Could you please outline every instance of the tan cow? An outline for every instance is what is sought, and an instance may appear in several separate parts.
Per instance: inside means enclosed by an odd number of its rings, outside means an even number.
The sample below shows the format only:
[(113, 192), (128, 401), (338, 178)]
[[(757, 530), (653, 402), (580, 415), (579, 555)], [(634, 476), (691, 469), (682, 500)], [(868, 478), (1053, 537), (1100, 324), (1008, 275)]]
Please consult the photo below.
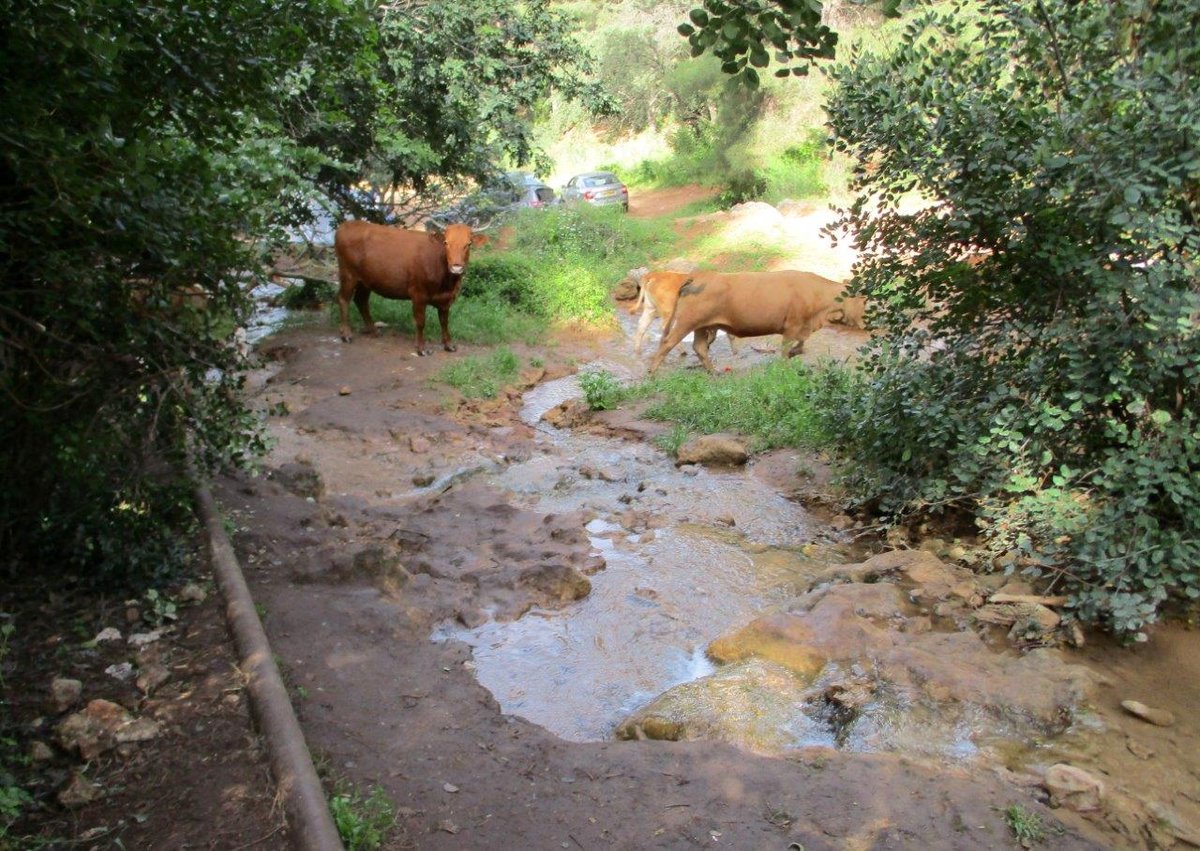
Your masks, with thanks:
[(835, 312), (842, 315), (856, 308), (842, 301), (845, 285), (809, 272), (788, 271), (745, 273), (695, 272), (682, 288), (658, 349), (651, 359), (648, 372), (655, 372), (666, 356), (688, 333), (695, 332), (693, 347), (707, 371), (715, 371), (707, 351), (713, 335), (698, 333), (704, 329), (719, 330), (741, 337), (782, 334), (785, 344), (781, 351), (788, 357), (801, 353), (806, 338), (827, 323)]
[[(657, 317), (665, 324), (673, 312), (681, 288), (695, 273), (683, 273), (671, 271), (654, 271), (648, 273), (643, 277), (633, 312), (642, 311), (634, 337), (634, 354), (640, 357), (645, 336), (652, 321)], [(731, 349), (735, 354), (739, 347), (734, 337), (728, 336)], [(707, 334), (709, 344), (715, 339), (716, 329), (703, 332)]]
[(341, 338), (349, 343), (348, 305), (352, 296), (364, 321), (366, 335), (376, 333), (368, 306), (372, 291), (386, 298), (411, 300), (416, 330), (417, 353), (423, 356), (429, 353), (424, 346), (425, 309), (430, 303), (438, 310), (444, 350), (455, 351), (448, 328), (449, 310), (459, 292), (472, 245), (485, 244), (487, 236), (473, 233), (466, 224), (452, 224), (441, 234), (413, 231), (356, 220), (339, 225), (335, 238), (340, 284), (338, 296)]

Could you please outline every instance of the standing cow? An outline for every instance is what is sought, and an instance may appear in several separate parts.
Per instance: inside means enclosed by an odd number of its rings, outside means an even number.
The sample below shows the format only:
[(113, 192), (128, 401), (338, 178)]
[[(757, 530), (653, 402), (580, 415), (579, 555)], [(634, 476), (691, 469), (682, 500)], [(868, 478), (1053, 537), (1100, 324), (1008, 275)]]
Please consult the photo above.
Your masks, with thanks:
[(844, 304), (844, 284), (802, 270), (752, 273), (696, 272), (682, 288), (658, 349), (650, 360), (649, 373), (655, 372), (669, 352), (689, 333), (695, 332), (693, 347), (707, 371), (715, 371), (707, 350), (717, 329), (739, 337), (781, 334), (784, 339), (783, 353), (790, 357), (800, 353), (807, 338), (837, 314), (857, 308), (858, 304)]
[[(634, 354), (640, 357), (643, 342), (649, 327), (654, 318), (659, 317), (665, 326), (674, 309), (681, 288), (694, 274), (670, 271), (653, 271), (646, 273), (642, 280), (637, 300), (633, 309), (642, 311), (634, 337)], [(739, 348), (735, 337), (728, 336), (731, 351), (736, 354)], [(710, 344), (715, 339), (716, 329), (706, 332)]]
[(338, 296), (341, 338), (348, 343), (351, 339), (348, 316), (351, 295), (365, 323), (365, 333), (372, 335), (376, 332), (369, 308), (370, 294), (374, 292), (386, 298), (411, 300), (416, 330), (417, 354), (423, 356), (432, 353), (425, 348), (424, 333), (426, 307), (431, 304), (437, 309), (442, 332), (442, 343), (445, 351), (456, 351), (448, 331), (449, 311), (460, 290), (472, 246), (484, 244), (488, 237), (473, 233), (466, 224), (452, 224), (441, 234), (406, 230), (357, 220), (343, 223), (336, 232), (335, 249), (338, 261), (340, 288)]

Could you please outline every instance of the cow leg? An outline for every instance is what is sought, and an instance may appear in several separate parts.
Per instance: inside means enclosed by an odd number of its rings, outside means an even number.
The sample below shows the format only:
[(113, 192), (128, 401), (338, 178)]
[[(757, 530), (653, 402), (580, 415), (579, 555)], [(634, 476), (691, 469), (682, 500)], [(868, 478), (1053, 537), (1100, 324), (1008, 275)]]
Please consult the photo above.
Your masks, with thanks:
[(634, 339), (634, 350), (635, 356), (640, 355), (643, 342), (648, 329), (656, 314), (656, 310), (647, 298), (641, 316), (638, 323)]
[(425, 349), (424, 332), (426, 313), (426, 305), (425, 301), (414, 297), (412, 302), (413, 306), (413, 314), (416, 333), (417, 355), (423, 357), (431, 353)]
[(696, 329), (693, 333), (693, 349), (705, 368), (710, 373), (714, 373), (715, 369), (709, 354), (710, 345), (716, 338), (717, 328), (708, 327)]
[(370, 336), (374, 336), (376, 332), (375, 326), (370, 313), (369, 304), (371, 292), (366, 286), (359, 284), (354, 292), (354, 300), (357, 307), (364, 322), (364, 333)]
[(686, 327), (684, 323), (676, 322), (670, 329), (669, 333), (663, 337), (658, 348), (651, 359), (648, 370), (648, 374), (653, 374), (659, 367), (666, 356), (692, 329)]
[(356, 283), (346, 270), (339, 268), (339, 290), (337, 299), (339, 308), (340, 322), (340, 335), (342, 340), (348, 343), (352, 340), (349, 325), (349, 301), (356, 288)]
[(449, 318), (450, 304), (445, 305), (438, 305), (437, 308), (442, 334), (442, 342), (444, 350), (448, 352), (452, 352), (456, 351), (456, 346), (452, 344), (449, 329)]
[(741, 342), (738, 338), (726, 331), (726, 338), (729, 344), (731, 354), (736, 355), (739, 353), (741, 346)]

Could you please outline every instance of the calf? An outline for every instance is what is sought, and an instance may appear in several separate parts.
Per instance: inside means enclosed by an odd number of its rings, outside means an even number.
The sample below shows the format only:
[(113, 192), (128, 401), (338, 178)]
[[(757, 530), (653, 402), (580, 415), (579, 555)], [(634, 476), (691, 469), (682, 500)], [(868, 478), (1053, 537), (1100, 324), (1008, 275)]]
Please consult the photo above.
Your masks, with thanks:
[(341, 338), (348, 343), (351, 338), (348, 320), (348, 305), (352, 296), (364, 321), (366, 334), (374, 335), (375, 327), (368, 308), (371, 292), (393, 299), (411, 300), (416, 330), (417, 354), (423, 356), (431, 352), (425, 348), (424, 333), (426, 307), (431, 304), (437, 309), (442, 332), (442, 343), (445, 351), (456, 351), (448, 331), (449, 311), (460, 290), (472, 246), (486, 243), (487, 236), (473, 233), (466, 224), (452, 224), (441, 234), (413, 231), (355, 220), (342, 224), (335, 234), (335, 249), (338, 261), (340, 287), (338, 296)]
[(721, 330), (737, 336), (761, 336), (778, 333), (794, 343), (791, 347), (783, 346), (782, 351), (788, 357), (801, 353), (806, 338), (826, 323), (834, 312), (844, 312), (843, 300), (844, 285), (809, 272), (780, 271), (757, 273), (733, 273), (697, 272), (683, 285), (659, 346), (649, 364), (649, 373), (655, 372), (666, 356), (688, 333), (695, 332), (693, 347), (704, 366), (710, 372), (715, 371), (707, 350), (713, 334), (699, 332)]

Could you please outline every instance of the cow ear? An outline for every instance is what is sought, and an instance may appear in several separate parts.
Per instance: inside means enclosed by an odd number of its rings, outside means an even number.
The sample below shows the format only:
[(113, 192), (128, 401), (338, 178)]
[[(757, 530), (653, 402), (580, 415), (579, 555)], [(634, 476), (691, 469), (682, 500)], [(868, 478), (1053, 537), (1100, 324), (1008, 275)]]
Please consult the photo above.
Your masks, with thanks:
[(491, 241), (488, 235), (480, 233), (472, 234), (471, 242), (472, 246), (481, 246), (486, 244)]

